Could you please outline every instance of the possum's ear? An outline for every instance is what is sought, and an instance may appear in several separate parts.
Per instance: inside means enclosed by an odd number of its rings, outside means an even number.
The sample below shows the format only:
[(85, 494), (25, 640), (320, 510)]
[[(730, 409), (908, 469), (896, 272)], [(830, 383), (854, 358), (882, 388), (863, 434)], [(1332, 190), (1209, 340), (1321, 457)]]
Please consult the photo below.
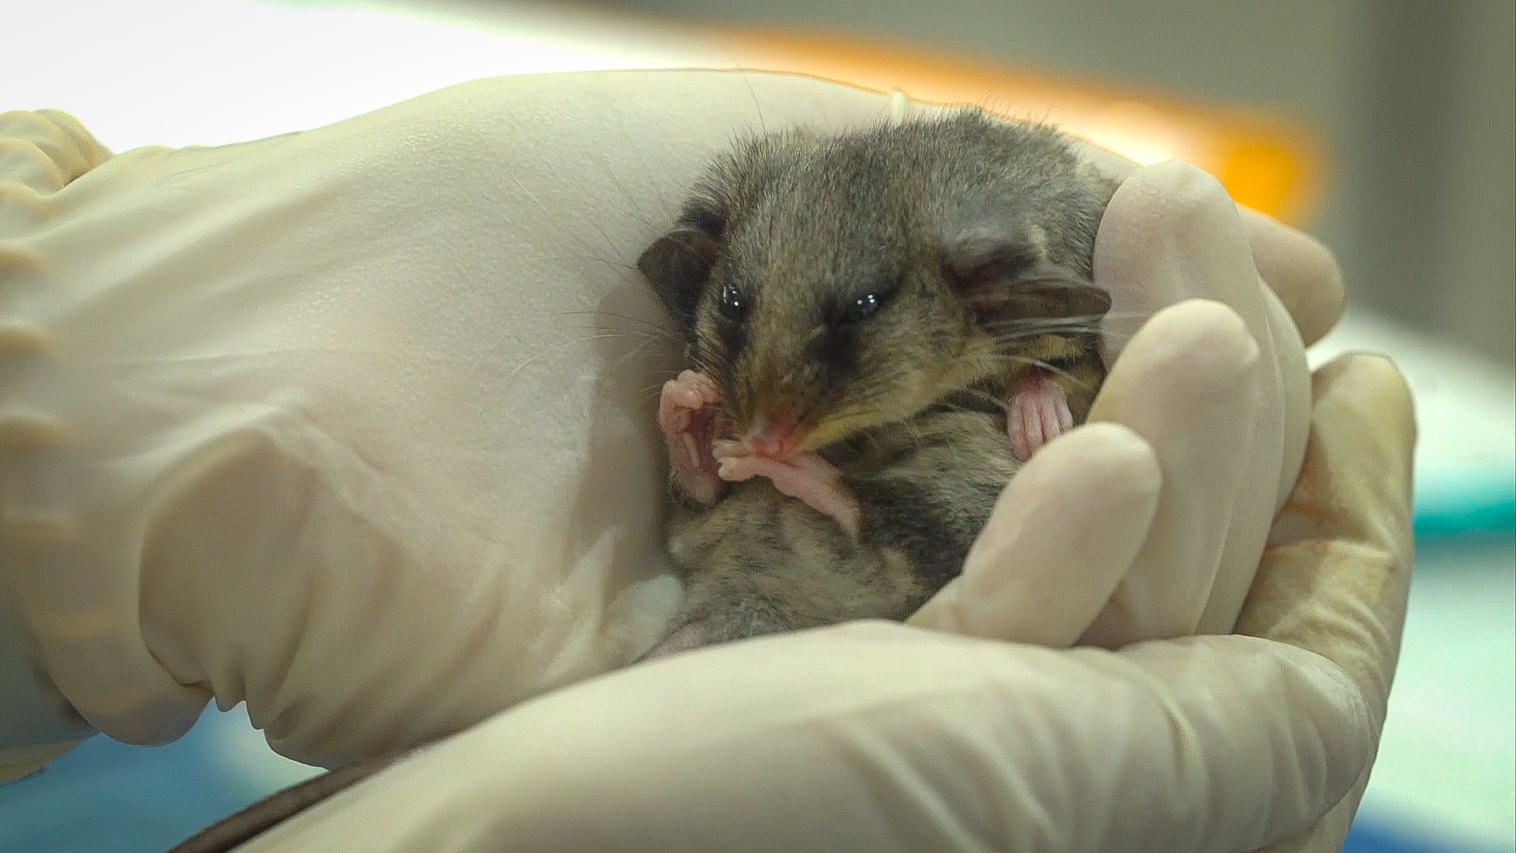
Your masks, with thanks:
[(1012, 325), (1033, 325), (1044, 328), (1066, 325), (1075, 330), (1088, 329), (1110, 310), (1110, 295), (1076, 272), (1047, 260), (1038, 247), (1019, 241), (991, 241), (973, 240), (949, 246), (943, 257), (943, 274), (974, 309), (981, 325), (1001, 328)]
[(651, 284), (666, 308), (683, 329), (689, 329), (693, 326), (696, 306), (716, 260), (718, 248), (715, 235), (697, 227), (679, 226), (667, 232), (642, 253), (638, 261), (638, 268)]

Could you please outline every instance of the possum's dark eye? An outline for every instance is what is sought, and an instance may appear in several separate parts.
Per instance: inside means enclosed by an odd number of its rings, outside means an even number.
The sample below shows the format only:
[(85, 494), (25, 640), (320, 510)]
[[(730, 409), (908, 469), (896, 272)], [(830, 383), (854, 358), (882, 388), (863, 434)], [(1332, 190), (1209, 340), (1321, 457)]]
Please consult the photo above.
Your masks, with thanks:
[(889, 302), (899, 289), (898, 283), (893, 283), (873, 292), (865, 294), (834, 310), (829, 318), (829, 326), (846, 326), (866, 320), (874, 315)]
[(857, 322), (866, 319), (874, 314), (884, 302), (879, 294), (870, 293), (858, 298), (847, 307), (842, 314), (842, 322), (847, 323)]
[(741, 294), (735, 286), (729, 283), (723, 285), (719, 298), (719, 307), (723, 316), (731, 320), (740, 320), (746, 312), (747, 305)]

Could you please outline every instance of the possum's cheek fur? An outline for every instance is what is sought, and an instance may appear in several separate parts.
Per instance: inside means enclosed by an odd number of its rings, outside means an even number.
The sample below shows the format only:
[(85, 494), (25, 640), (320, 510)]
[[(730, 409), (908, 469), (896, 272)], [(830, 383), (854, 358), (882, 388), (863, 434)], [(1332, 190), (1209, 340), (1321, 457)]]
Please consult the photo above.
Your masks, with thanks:
[(950, 391), (973, 384), (994, 367), (993, 350), (986, 344), (979, 344), (965, 334), (961, 325), (939, 317), (913, 317), (911, 328), (881, 330), (895, 333), (878, 335), (859, 355), (855, 371), (856, 379), (851, 401), (874, 412), (880, 424), (894, 422), (913, 416), (935, 403)]

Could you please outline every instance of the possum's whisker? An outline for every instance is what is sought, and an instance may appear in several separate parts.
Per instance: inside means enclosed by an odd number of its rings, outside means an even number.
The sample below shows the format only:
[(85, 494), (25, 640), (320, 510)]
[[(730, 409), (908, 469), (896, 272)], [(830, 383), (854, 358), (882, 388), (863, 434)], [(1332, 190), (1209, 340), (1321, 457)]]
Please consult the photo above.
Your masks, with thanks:
[(649, 343), (678, 344), (682, 342), (678, 339), (655, 330), (637, 329), (631, 329), (606, 333), (612, 335), (618, 335), (629, 338), (635, 338)]
[(680, 343), (677, 339), (673, 338), (666, 334), (661, 334), (656, 330), (632, 328), (628, 329), (614, 329), (593, 325), (577, 325), (569, 327), (575, 331), (590, 332), (600, 337), (617, 336), (647, 340), (661, 341), (668, 343)]
[(747, 87), (759, 121), (760, 130), (765, 134), (769, 132), (767, 127), (765, 118), (761, 103), (752, 84), (748, 70), (739, 63), (737, 66), (737, 71)]
[[(614, 187), (622, 200), (626, 202), (634, 202), (638, 199), (629, 191), (618, 170), (611, 168), (607, 162), (602, 161), (597, 163), (601, 177)], [(634, 219), (651, 230), (661, 227), (647, 217), (639, 207), (633, 204), (621, 205), (608, 205), (607, 206)], [(629, 144), (622, 149), (623, 153), (629, 152), (635, 157), (643, 175), (651, 174), (640, 148), (629, 139)], [(667, 207), (666, 201), (661, 190), (655, 182), (652, 186), (660, 209)]]
[[(1009, 402), (999, 396), (984, 390), (973, 387), (960, 389), (959, 394), (983, 400), (995, 408), (1005, 411), (1009, 411)], [(947, 403), (946, 405), (962, 411), (976, 411), (969, 407), (959, 404)]]
[(599, 309), (579, 309), (560, 312), (566, 316), (585, 316), (608, 317), (644, 325), (663, 327), (656, 321), (631, 315)]
[(608, 335), (620, 335), (630, 338), (638, 338), (645, 341), (678, 346), (683, 344), (682, 338), (674, 331), (656, 323), (629, 316), (601, 311), (575, 311), (565, 312), (565, 316), (579, 316), (588, 315), (603, 318), (613, 318), (623, 321), (625, 328), (615, 328), (610, 324), (581, 325), (574, 327), (582, 331), (592, 330)]
[(546, 357), (571, 347), (600, 340), (615, 339), (623, 339), (629, 337), (627, 334), (619, 332), (606, 333), (564, 340), (550, 346), (515, 367), (510, 371), (509, 375), (513, 376), (542, 359)]
[(678, 337), (678, 333), (664, 324), (656, 321), (625, 314), (597, 309), (592, 310), (579, 310), (562, 312), (564, 316), (588, 316), (604, 318), (611, 318), (639, 326), (656, 330), (673, 337)]
[[(616, 243), (595, 218), (591, 217), (587, 219), (591, 225), (604, 241), (606, 246), (614, 253), (624, 250), (625, 247), (616, 245)], [(604, 256), (600, 256), (603, 261)]]
[(600, 340), (623, 339), (631, 337), (631, 333), (618, 331), (607, 331), (575, 339), (565, 343), (568, 344), (586, 343)]
[[(552, 210), (518, 175), (510, 175), (519, 191), (541, 210), (546, 211)], [(629, 269), (622, 260), (614, 262), (602, 255), (591, 242), (582, 238), (575, 232), (574, 239), (591, 256), (604, 263), (610, 263), (620, 269)], [(617, 245), (596, 221), (591, 218), (590, 223), (597, 231), (604, 242), (604, 247), (608, 247), (613, 255), (621, 255), (626, 247)], [(626, 210), (623, 212), (640, 219), (636, 211)], [(626, 196), (624, 187), (618, 187), (624, 196)]]
[(551, 210), (534, 191), (532, 191), (523, 179), (519, 175), (512, 173), (509, 176), (514, 182), (518, 189), (540, 209), (546, 211)]
[(991, 340), (996, 344), (1015, 344), (1019, 342), (1049, 336), (1065, 336), (1076, 333), (1081, 334), (1097, 335), (1102, 338), (1125, 342), (1131, 339), (1132, 333), (1115, 331), (1090, 327), (1082, 329), (1060, 329), (1053, 332), (1042, 329), (1031, 329), (1007, 332), (998, 332), (992, 336)]
[(1014, 317), (996, 321), (997, 325), (1045, 326), (1049, 327), (1065, 325), (1069, 323), (1082, 323), (1097, 324), (1107, 320), (1149, 319), (1155, 312), (1148, 310), (1126, 310), (1074, 315), (1063, 317)]
[[(619, 213), (624, 214), (651, 230), (661, 227), (634, 206), (609, 204), (607, 206)], [(614, 170), (604, 170), (603, 173), (621, 194), (623, 198), (629, 199), (632, 197), (624, 183)], [(641, 153), (631, 146), (639, 160), (639, 165), (646, 166), (645, 162), (641, 162)]]
[(1045, 319), (1019, 319), (1001, 320), (990, 324), (989, 328), (993, 331), (1005, 330), (1019, 332), (1029, 332), (1049, 334), (1063, 334), (1098, 331), (1101, 327), (1100, 318), (1093, 316), (1078, 316), (1053, 320)]
[(1051, 370), (1057, 369), (1053, 364), (1045, 360), (1030, 356), (1012, 353), (1000, 353), (990, 356), (992, 360), (1013, 364), (1019, 364)]
[(1094, 333), (1098, 331), (1093, 329), (1085, 330), (1075, 330), (1061, 329), (1054, 331), (1039, 328), (1004, 332), (997, 332), (991, 339), (996, 343), (1012, 343), (1048, 337), (1067, 337), (1076, 332), (1081, 333)]
[(642, 336), (643, 340), (639, 341), (636, 345), (632, 346), (611, 364), (611, 368), (618, 368), (640, 355), (656, 343), (661, 343), (657, 339), (646, 336)]
[(1081, 386), (1091, 388), (1095, 387), (1085, 382), (1066, 370), (1048, 361), (1027, 356), (1008, 354), (1000, 354), (994, 357), (1004, 362), (1017, 363), (1040, 368)]
[(730, 365), (723, 359), (714, 359), (705, 354), (698, 354), (691, 359), (690, 369), (698, 373), (702, 373), (710, 377), (717, 377), (726, 375), (725, 370)]
[[(593, 258), (598, 262), (609, 267), (619, 273), (634, 273), (638, 271), (635, 265), (622, 261), (609, 258), (596, 254)], [(588, 246), (581, 241), (582, 245)]]

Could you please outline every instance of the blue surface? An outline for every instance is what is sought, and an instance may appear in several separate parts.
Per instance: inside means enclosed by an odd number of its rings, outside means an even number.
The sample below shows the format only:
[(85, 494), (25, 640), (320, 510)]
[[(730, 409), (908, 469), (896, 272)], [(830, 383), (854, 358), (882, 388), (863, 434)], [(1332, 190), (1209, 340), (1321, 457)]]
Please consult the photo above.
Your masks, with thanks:
[(164, 747), (133, 747), (97, 736), (61, 758), (37, 775), (0, 787), (0, 850), (4, 853), (161, 853), (205, 826), (264, 796), (216, 755), (218, 720), (204, 720), (189, 735)]
[(1453, 845), (1448, 842), (1439, 842), (1393, 831), (1361, 819), (1354, 824), (1342, 849), (1342, 853), (1495, 853), (1471, 847)]
[(1414, 518), (1415, 530), (1418, 536), (1516, 531), (1516, 476), (1501, 474), (1480, 482), (1465, 482), (1457, 487), (1444, 483), (1439, 486), (1418, 488)]

